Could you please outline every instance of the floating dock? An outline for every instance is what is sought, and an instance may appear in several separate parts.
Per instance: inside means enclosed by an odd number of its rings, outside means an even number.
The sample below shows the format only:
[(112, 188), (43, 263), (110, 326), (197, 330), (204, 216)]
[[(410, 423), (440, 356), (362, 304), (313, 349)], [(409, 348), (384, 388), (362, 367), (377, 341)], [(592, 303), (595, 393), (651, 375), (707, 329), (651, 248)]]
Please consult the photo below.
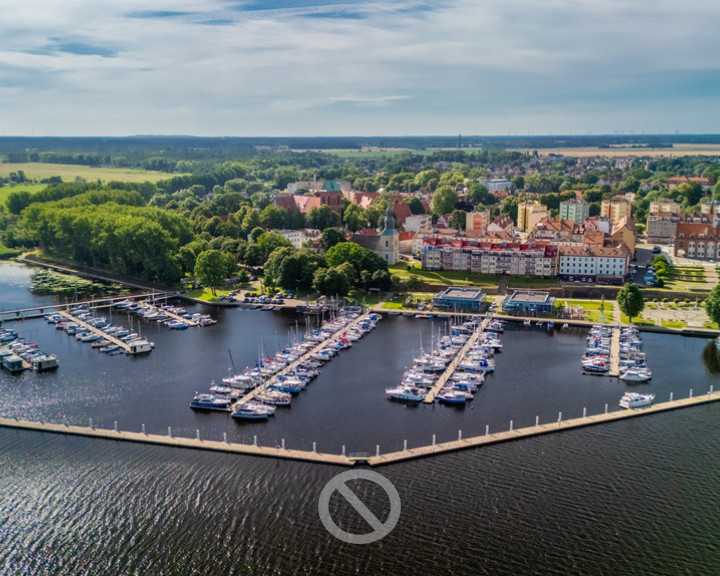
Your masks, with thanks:
[(697, 396), (655, 404), (648, 407), (629, 410), (621, 410), (533, 426), (462, 439), (460, 432), (458, 440), (413, 448), (381, 455), (378, 449), (374, 457), (363, 457), (341, 454), (320, 453), (313, 450), (285, 449), (283, 440), (282, 447), (264, 447), (253, 444), (230, 443), (225, 441), (201, 440), (198, 435), (194, 438), (173, 437), (170, 429), (167, 435), (140, 433), (52, 423), (28, 421), (9, 418), (0, 418), (0, 427), (37, 431), (112, 440), (249, 455), (311, 462), (334, 465), (351, 466), (359, 462), (366, 463), (372, 466), (379, 466), (499, 443), (607, 423), (720, 401), (720, 392), (713, 392), (712, 387), (708, 393)]
[(474, 344), (490, 322), (491, 318), (486, 318), (482, 320), (479, 328), (475, 329), (469, 339), (450, 363), (446, 369), (426, 395), (423, 402), (431, 405), (434, 402), (437, 395), (445, 386), (447, 382), (453, 374), (459, 364), (463, 359), (469, 350)]
[(612, 328), (610, 355), (610, 366), (607, 375), (611, 377), (619, 377), (620, 349), (620, 333), (621, 331), (619, 325)]
[(119, 346), (124, 350), (126, 354), (133, 354), (131, 347), (125, 342), (111, 335), (106, 333), (100, 329), (93, 326), (79, 319), (67, 312), (61, 311), (57, 313), (73, 322), (109, 341)]

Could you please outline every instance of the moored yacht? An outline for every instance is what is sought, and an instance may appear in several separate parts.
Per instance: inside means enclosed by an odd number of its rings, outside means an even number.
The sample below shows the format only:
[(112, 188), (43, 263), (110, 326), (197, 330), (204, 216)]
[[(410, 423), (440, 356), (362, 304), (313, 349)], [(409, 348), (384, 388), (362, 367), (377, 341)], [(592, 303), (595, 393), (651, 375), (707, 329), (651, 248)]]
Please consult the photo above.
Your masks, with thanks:
[(627, 409), (639, 408), (651, 405), (655, 397), (655, 394), (643, 394), (632, 392), (626, 392), (619, 402), (620, 407)]

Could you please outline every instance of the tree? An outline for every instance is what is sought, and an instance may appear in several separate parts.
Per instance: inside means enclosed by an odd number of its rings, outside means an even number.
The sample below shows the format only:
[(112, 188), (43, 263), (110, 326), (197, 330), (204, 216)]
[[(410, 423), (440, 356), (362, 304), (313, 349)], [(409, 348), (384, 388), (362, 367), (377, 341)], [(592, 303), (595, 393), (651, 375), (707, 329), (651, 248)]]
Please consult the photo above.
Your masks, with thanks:
[(343, 217), (344, 222), (348, 229), (355, 232), (367, 226), (368, 222), (361, 207), (355, 204), (350, 204), (344, 212)]
[(439, 216), (450, 213), (453, 210), (458, 199), (457, 193), (449, 186), (441, 186), (433, 193), (431, 208), (433, 214)]
[(449, 223), (449, 227), (458, 230), (464, 230), (466, 226), (466, 218), (467, 212), (460, 210), (454, 210), (451, 215)]
[(24, 208), (28, 206), (32, 201), (32, 196), (30, 192), (23, 190), (13, 192), (8, 196), (7, 203), (10, 213), (15, 214), (20, 214)]
[(283, 247), (292, 247), (292, 243), (286, 238), (277, 234), (267, 232), (257, 237), (256, 243), (260, 248), (265, 258), (269, 257), (270, 255), (275, 249)]
[(319, 241), (319, 246), (322, 251), (325, 252), (335, 245), (346, 240), (342, 232), (336, 228), (327, 228), (322, 231)]
[(270, 204), (263, 209), (260, 215), (262, 223), (266, 228), (276, 229), (280, 229), (285, 226), (287, 219), (287, 214), (285, 208), (276, 206)]
[(641, 313), (644, 308), (645, 302), (642, 292), (635, 283), (626, 283), (618, 293), (617, 300), (620, 310), (629, 317), (630, 321)]
[(323, 205), (319, 207), (313, 207), (310, 211), (307, 218), (308, 226), (311, 228), (322, 230), (332, 227), (336, 227), (339, 223), (339, 219), (336, 213), (327, 205)]
[(486, 205), (495, 203), (495, 198), (488, 190), (486, 186), (478, 182), (474, 182), (470, 184), (466, 199), (476, 206), (479, 204)]
[(422, 203), (419, 198), (413, 196), (405, 200), (407, 204), (408, 203), (410, 207), (411, 211), (413, 215), (420, 215), (425, 213), (425, 209)]
[(708, 317), (710, 318), (712, 322), (720, 324), (720, 284), (714, 287), (705, 301), (705, 306)]
[(207, 250), (200, 253), (197, 257), (194, 272), (195, 277), (202, 285), (210, 288), (213, 295), (215, 295), (215, 288), (222, 285), (226, 277), (227, 266), (227, 262), (224, 255), (219, 250)]
[(313, 280), (313, 288), (323, 295), (328, 296), (345, 296), (348, 292), (351, 285), (350, 281), (344, 273), (336, 267), (331, 268), (320, 268), (316, 270)]

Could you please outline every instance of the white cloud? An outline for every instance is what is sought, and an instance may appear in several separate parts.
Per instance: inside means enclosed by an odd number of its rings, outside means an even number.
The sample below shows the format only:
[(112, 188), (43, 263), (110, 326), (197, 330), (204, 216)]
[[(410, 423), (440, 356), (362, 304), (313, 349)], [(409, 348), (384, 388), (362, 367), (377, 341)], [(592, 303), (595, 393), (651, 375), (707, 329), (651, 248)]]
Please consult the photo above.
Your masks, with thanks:
[[(80, 0), (25, 2), (12, 0), (0, 25), (0, 69), (2, 128), (6, 133), (89, 134), (171, 133), (238, 135), (495, 132), (524, 131), (522, 123), (553, 131), (593, 129), (601, 116), (632, 124), (639, 110), (645, 126), (672, 118), (680, 129), (718, 131), (720, 126), (699, 123), (697, 108), (688, 111), (683, 102), (717, 102), (719, 85), (712, 86), (720, 44), (715, 28), (720, 16), (720, 4), (699, 0), (680, 3), (660, 0), (648, 6), (629, 0), (549, 0), (542, 3), (516, 0), (456, 0), (431, 6), (414, 1), (366, 3), (292, 7), (290, 2), (275, 3), (276, 9), (239, 12), (223, 1), (132, 1), (114, 5)], [(706, 93), (693, 96), (691, 87), (680, 91), (673, 98), (644, 89), (648, 79), (663, 88), (679, 76), (701, 84), (708, 77)], [(228, 22), (220, 25), (202, 24), (208, 20)], [(161, 12), (183, 13), (162, 18)], [(343, 17), (321, 17), (329, 12)]]

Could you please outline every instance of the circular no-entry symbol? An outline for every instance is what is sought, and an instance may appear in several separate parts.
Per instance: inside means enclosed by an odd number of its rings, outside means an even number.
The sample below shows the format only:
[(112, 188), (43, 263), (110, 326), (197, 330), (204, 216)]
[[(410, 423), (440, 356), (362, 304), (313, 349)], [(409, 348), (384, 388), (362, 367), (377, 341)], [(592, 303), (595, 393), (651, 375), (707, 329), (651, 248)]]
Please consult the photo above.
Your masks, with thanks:
[[(324, 487), (319, 497), (318, 508), (321, 521), (327, 530), (339, 540), (352, 544), (368, 544), (380, 540), (392, 531), (399, 520), (401, 509), (401, 503), (399, 495), (393, 484), (385, 477), (378, 473), (366, 470), (355, 470), (342, 473), (331, 479)], [(337, 490), (371, 527), (373, 532), (361, 534), (352, 534), (340, 528), (331, 517), (329, 507), (330, 498)], [(377, 484), (387, 493), (390, 501), (390, 512), (385, 522), (381, 521), (349, 487), (346, 482), (359, 479), (368, 480)]]

